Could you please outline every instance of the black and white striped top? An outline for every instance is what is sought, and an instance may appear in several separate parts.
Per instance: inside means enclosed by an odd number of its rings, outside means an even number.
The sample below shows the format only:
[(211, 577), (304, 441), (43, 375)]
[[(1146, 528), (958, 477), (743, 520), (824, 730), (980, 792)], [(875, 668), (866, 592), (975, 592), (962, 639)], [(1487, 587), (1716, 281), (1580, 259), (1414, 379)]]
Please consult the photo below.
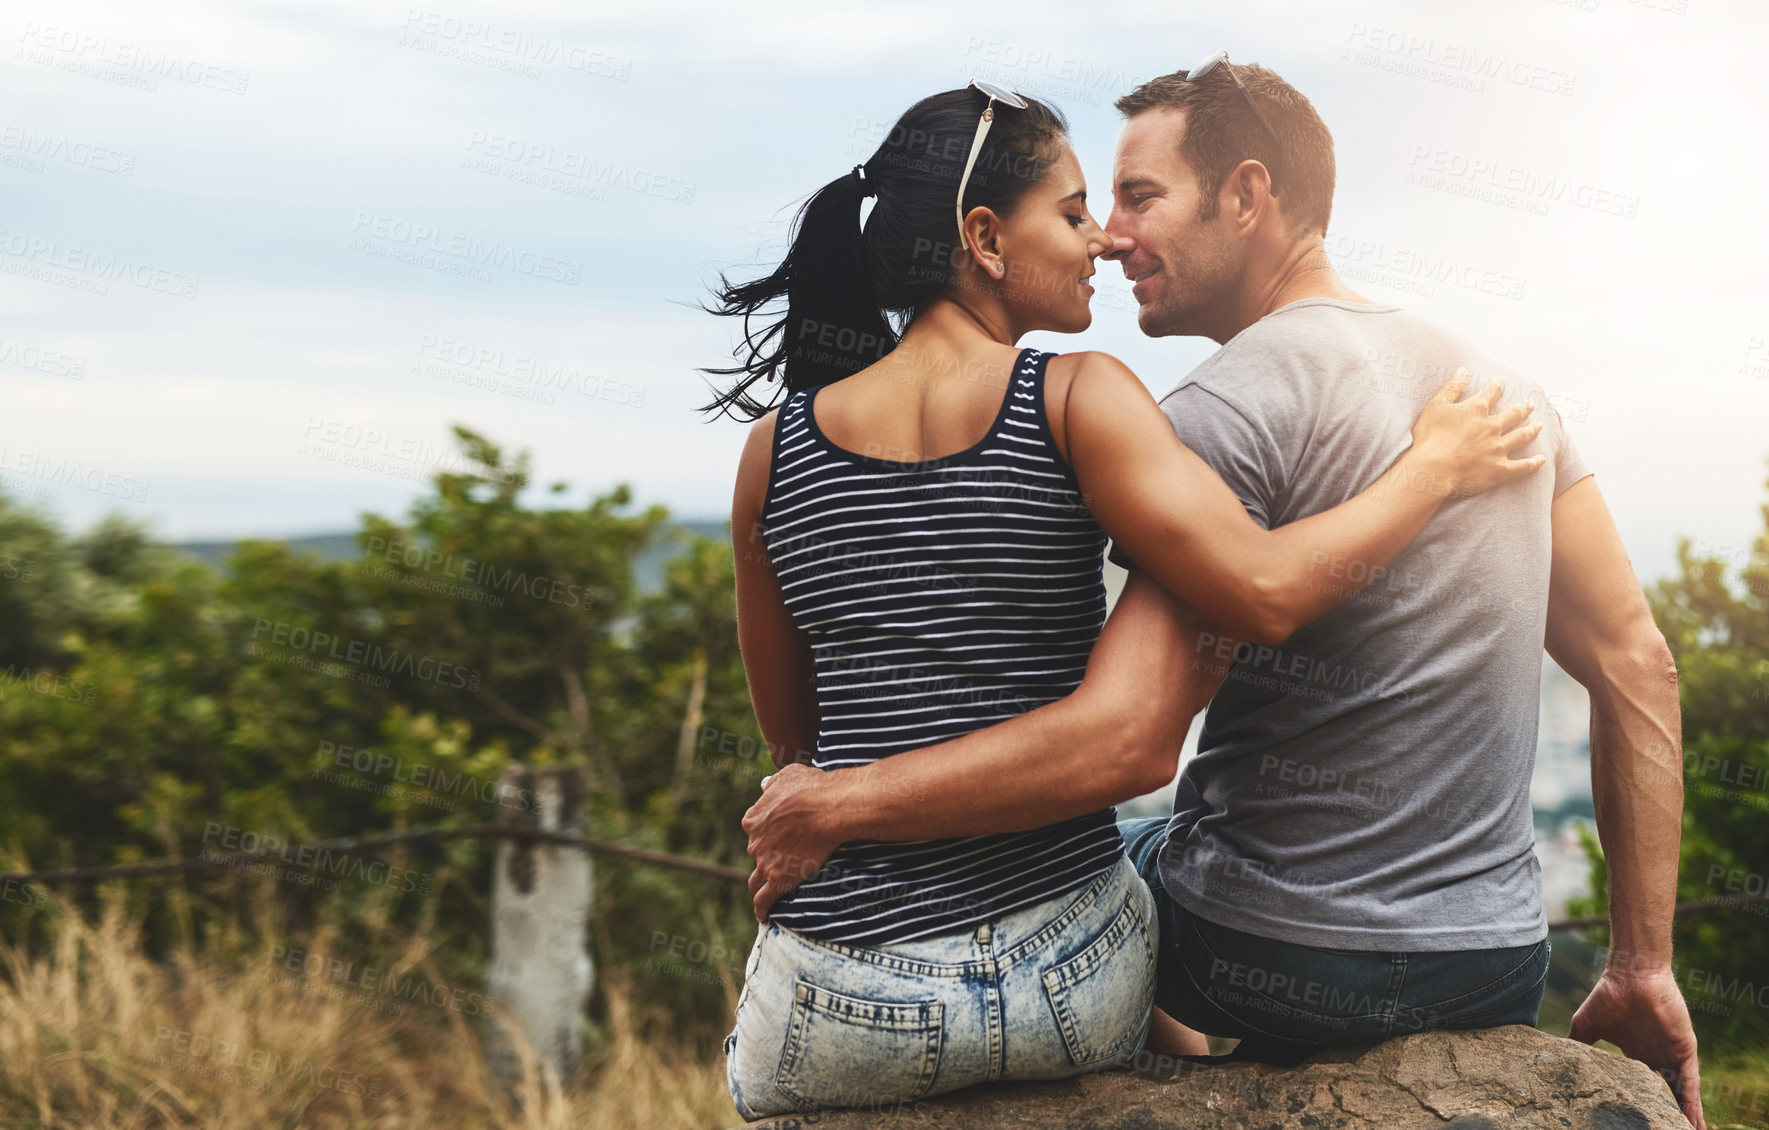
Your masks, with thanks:
[[(1072, 471), (1055, 446), (1043, 405), (1044, 371), (1050, 355), (1021, 350), (997, 418), (980, 442), (952, 456), (916, 462), (893, 461), (840, 448), (823, 436), (812, 410), (818, 388), (793, 393), (780, 408), (760, 526), (791, 615), (813, 644), (821, 725), (814, 765), (834, 771), (961, 736), (1063, 697), (1078, 686), (1107, 611), (1101, 569), (1105, 535), (1090, 513)], [(819, 871), (773, 906), (772, 921), (817, 939), (876, 945), (958, 930), (1072, 890), (1115, 864), (1123, 851), (1113, 808), (1026, 832), (898, 843), (856, 840), (843, 845)]]

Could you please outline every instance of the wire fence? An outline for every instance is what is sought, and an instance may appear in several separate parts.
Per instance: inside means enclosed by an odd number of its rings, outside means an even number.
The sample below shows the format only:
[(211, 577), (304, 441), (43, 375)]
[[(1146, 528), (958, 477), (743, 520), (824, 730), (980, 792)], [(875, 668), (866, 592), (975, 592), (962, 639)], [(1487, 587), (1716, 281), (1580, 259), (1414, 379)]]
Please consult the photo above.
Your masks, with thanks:
[[(544, 831), (521, 826), (478, 824), (465, 826), (430, 825), (401, 831), (349, 837), (300, 846), (315, 852), (367, 852), (400, 845), (466, 839), (509, 839), (579, 848), (589, 852), (708, 877), (747, 884), (750, 873), (741, 868), (599, 838)], [(224, 869), (278, 857), (274, 849), (209, 853), (190, 859), (6, 873), (0, 873), (0, 882), (56, 884), (94, 882)], [(1672, 909), (1675, 916), (1769, 902), (1769, 892), (1681, 902)], [(1607, 927), (1611, 921), (1605, 915), (1550, 920), (1548, 930), (1557, 931)]]
[[(481, 824), (465, 826), (425, 826), (401, 831), (342, 838), (299, 846), (306, 852), (369, 852), (410, 843), (438, 842), (462, 839), (508, 839), (554, 844), (725, 880), (747, 883), (749, 872), (735, 867), (598, 838), (550, 832), (514, 825)], [(30, 871), (0, 874), (0, 882), (59, 884), (148, 877), (229, 868), (279, 858), (277, 848), (209, 853), (190, 859)]]

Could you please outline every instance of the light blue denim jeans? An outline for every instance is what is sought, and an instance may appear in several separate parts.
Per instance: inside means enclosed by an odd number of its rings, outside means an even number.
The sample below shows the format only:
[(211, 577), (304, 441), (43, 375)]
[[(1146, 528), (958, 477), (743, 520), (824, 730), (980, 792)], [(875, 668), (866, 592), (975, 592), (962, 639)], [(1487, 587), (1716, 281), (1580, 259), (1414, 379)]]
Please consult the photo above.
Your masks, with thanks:
[(1063, 1078), (1124, 1064), (1143, 1048), (1154, 994), (1158, 936), (1152, 894), (1126, 857), (1098, 877), (1054, 899), (1007, 914), (960, 932), (870, 947), (820, 941), (772, 924), (763, 924), (749, 956), (734, 1029), (725, 1039), (729, 1088), (737, 1110), (747, 1120), (826, 1107), (899, 1108), (922, 1098), (989, 1081)]

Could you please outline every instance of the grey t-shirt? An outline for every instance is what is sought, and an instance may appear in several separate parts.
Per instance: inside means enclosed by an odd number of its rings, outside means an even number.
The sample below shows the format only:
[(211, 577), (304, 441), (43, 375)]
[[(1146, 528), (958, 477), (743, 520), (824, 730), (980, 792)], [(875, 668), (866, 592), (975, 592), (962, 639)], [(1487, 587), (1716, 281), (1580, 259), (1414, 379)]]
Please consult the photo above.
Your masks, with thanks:
[[(1405, 451), (1422, 406), (1459, 365), (1471, 370), (1470, 394), (1502, 375), (1506, 404), (1531, 398), (1545, 432), (1517, 455), (1547, 454), (1543, 470), (1475, 497), (1447, 500), (1416, 539), (1362, 592), (1273, 648), (1201, 638), (1195, 663), (1230, 670), (1208, 709), (1199, 749), (1182, 774), (1159, 866), (1166, 891), (1192, 912), (1221, 925), (1293, 943), (1354, 950), (1437, 951), (1526, 945), (1546, 937), (1530, 801), (1550, 564), (1551, 500), (1590, 472), (1540, 387), (1444, 328), (1391, 306), (1315, 298), (1284, 306), (1238, 334), (1160, 402), (1178, 437), (1219, 473), (1260, 524), (1269, 529), (1327, 510), (1365, 489)], [(1319, 552), (1310, 583), (1333, 588), (1362, 579), (1370, 566)]]

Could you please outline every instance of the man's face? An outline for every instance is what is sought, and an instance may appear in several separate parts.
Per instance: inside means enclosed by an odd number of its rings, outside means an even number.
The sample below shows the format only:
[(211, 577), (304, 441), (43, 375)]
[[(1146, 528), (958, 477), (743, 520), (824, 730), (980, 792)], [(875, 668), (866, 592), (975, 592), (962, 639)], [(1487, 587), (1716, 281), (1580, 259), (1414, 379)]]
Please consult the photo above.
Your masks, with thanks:
[(1150, 337), (1205, 334), (1202, 314), (1225, 299), (1241, 273), (1243, 248), (1228, 232), (1223, 209), (1208, 221), (1198, 217), (1202, 200), (1193, 166), (1179, 154), (1187, 119), (1183, 111), (1155, 108), (1130, 117), (1116, 144), (1112, 180), (1113, 203), (1106, 232), (1131, 247), (1116, 254), (1139, 304), (1139, 327)]

